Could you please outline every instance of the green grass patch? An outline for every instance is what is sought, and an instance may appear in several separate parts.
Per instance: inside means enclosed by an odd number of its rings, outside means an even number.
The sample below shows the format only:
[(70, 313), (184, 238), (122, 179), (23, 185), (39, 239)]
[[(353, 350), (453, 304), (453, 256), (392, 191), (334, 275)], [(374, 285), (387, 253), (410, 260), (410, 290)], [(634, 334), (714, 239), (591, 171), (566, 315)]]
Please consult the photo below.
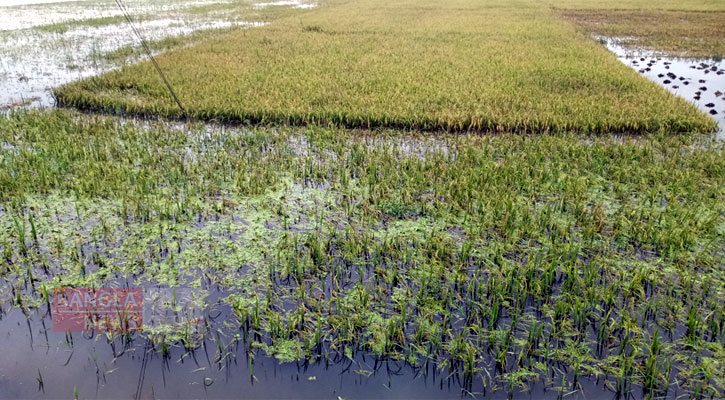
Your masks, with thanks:
[[(320, 9), (282, 18), (265, 27), (230, 33), (160, 56), (159, 60), (192, 118), (294, 124), (330, 123), (347, 127), (411, 128), (424, 130), (545, 132), (550, 131), (604, 132), (711, 131), (716, 124), (690, 104), (638, 76), (591, 39), (560, 19), (557, 13), (544, 4), (530, 0), (478, 2), (462, 0), (441, 3), (430, 0), (389, 3), (377, 0), (338, 1)], [(144, 63), (55, 89), (62, 105), (106, 111), (173, 116), (181, 115), (150, 64)]]

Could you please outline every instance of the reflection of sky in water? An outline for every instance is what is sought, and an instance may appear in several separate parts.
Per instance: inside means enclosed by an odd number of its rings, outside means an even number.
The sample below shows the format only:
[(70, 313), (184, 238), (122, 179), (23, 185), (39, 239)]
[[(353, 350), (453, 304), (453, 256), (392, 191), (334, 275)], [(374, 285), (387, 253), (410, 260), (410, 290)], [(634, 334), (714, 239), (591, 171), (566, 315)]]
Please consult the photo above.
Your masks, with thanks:
[(316, 7), (316, 4), (306, 3), (300, 0), (279, 0), (281, 1), (266, 2), (256, 3), (255, 6), (257, 8), (263, 8), (273, 6), (291, 6), (294, 8), (312, 8)]
[(644, 76), (677, 95), (691, 102), (718, 122), (720, 128), (717, 137), (725, 140), (725, 61), (708, 59), (692, 59), (667, 57), (651, 52), (627, 49), (617, 44), (616, 39), (609, 39), (601, 38), (606, 40), (606, 45), (609, 50), (615, 53), (622, 62), (634, 69)]
[(4, 0), (0, 3), (0, 7), (6, 7), (26, 5), (42, 4), (57, 3), (63, 2), (80, 1), (84, 0)]
[[(120, 12), (114, 1), (26, 0), (0, 0), (0, 49), (0, 85), (4, 90), (0, 92), (0, 111), (21, 104), (29, 104), (33, 106), (52, 106), (54, 102), (50, 91), (52, 87), (105, 72), (119, 66), (106, 60), (103, 55), (122, 47), (139, 45), (128, 24), (123, 23), (97, 26), (69, 25), (63, 33), (37, 30), (36, 26), (103, 17), (121, 16)], [(144, 38), (151, 41), (173, 36), (186, 35), (198, 30), (219, 28), (259, 26), (261, 23), (250, 23), (230, 17), (222, 19), (189, 14), (188, 10), (196, 6), (213, 3), (227, 3), (232, 0), (185, 0), (180, 1), (164, 0), (126, 0), (127, 7), (138, 20), (137, 24)]]
[[(0, 31), (15, 30), (56, 23), (103, 17), (118, 16), (122, 15), (114, 1), (73, 1), (69, 2), (65, 0), (50, 2), (37, 0), (39, 3), (29, 3), (24, 6), (6, 7), (0, 7), (0, 18), (3, 22), (0, 26)], [(180, 1), (162, 0), (125, 0), (128, 9), (134, 14), (139, 15), (146, 14), (155, 15), (159, 13), (179, 12), (194, 6), (216, 3), (228, 3), (232, 0), (184, 0)], [(16, 0), (20, 2), (26, 0)]]
[[(0, 109), (12, 104), (28, 101), (37, 106), (50, 106), (54, 104), (50, 89), (68, 82), (102, 73), (118, 66), (104, 59), (103, 55), (122, 47), (139, 43), (127, 24), (113, 24), (95, 27), (84, 26), (74, 27), (63, 33), (44, 32), (29, 30), (6, 32), (0, 46), (0, 84), (4, 89), (0, 94)], [(159, 19), (137, 22), (139, 29), (146, 40), (158, 40), (164, 37), (186, 35), (198, 30), (205, 29), (225, 28), (233, 26), (257, 26), (262, 24), (236, 21), (172, 18)]]
[[(0, 85), (4, 90), (0, 92), (0, 112), (9, 108), (25, 104), (32, 106), (52, 106), (54, 102), (51, 93), (51, 88), (76, 80), (94, 76), (118, 67), (118, 65), (105, 59), (103, 55), (125, 46), (138, 46), (138, 41), (127, 24), (121, 23), (97, 26), (90, 26), (77, 23), (69, 26), (61, 33), (32, 29), (37, 26), (121, 15), (114, 1), (96, 0), (0, 0)], [(236, 3), (242, 6), (253, 4), (251, 0), (125, 0), (128, 9), (137, 20), (137, 25), (145, 39), (152, 41), (174, 36), (186, 35), (198, 30), (223, 28), (260, 26), (264, 23), (249, 23), (231, 14), (214, 17), (192, 14), (188, 11), (194, 7), (207, 4)], [(296, 8), (314, 7), (313, 3), (305, 3), (301, 0), (285, 0), (261, 5), (289, 6)]]

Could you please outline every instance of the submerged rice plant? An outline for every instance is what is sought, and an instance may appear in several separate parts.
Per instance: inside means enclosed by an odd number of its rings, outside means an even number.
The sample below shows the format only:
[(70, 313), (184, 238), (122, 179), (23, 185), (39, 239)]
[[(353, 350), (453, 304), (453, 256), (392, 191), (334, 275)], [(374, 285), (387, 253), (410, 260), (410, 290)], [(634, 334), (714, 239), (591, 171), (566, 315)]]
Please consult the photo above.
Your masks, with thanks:
[(0, 120), (0, 180), (0, 286), (11, 288), (0, 300), (31, 313), (47, 309), (47, 292), (62, 286), (102, 286), (110, 282), (147, 287), (192, 287), (213, 295), (205, 306), (227, 307), (230, 313), (206, 319), (202, 329), (162, 326), (141, 334), (164, 359), (180, 348), (187, 357), (205, 352), (215, 365), (234, 365), (246, 354), (252, 379), (260, 372), (254, 356), (267, 355), (286, 363), (352, 363), (361, 356), (373, 357), (375, 369), (387, 362), (401, 363), (442, 382), (450, 379), (466, 393), (502, 390), (512, 393), (541, 388), (565, 395), (598, 385), (623, 396), (659, 397), (681, 392), (694, 397), (722, 397), (725, 312), (725, 160), (722, 143), (704, 143), (702, 138), (685, 136), (597, 137), (572, 134), (487, 136), (404, 134), (398, 131), (358, 132), (329, 127), (289, 128), (236, 128), (154, 122), (135, 123), (111, 118), (54, 111), (17, 113)]

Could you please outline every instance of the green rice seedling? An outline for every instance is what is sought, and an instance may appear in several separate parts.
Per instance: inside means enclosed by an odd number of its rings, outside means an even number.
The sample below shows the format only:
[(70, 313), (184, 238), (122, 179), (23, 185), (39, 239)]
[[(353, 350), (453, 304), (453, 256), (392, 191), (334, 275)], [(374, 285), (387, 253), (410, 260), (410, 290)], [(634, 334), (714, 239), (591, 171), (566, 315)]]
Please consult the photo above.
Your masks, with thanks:
[(39, 368), (38, 370), (38, 376), (36, 379), (38, 382), (39, 387), (38, 390), (43, 392), (44, 394), (44, 381)]
[(19, 221), (16, 217), (13, 217), (13, 221), (21, 255), (26, 256), (28, 251), (26, 243), (26, 234), (25, 223), (24, 218)]
[(693, 305), (690, 309), (687, 314), (687, 328), (686, 337), (692, 342), (690, 343), (696, 344), (700, 336), (700, 328), (701, 324), (697, 305)]
[(649, 398), (653, 396), (653, 392), (657, 392), (661, 385), (660, 378), (660, 367), (663, 363), (660, 359), (660, 353), (662, 349), (662, 344), (659, 335), (659, 331), (655, 330), (654, 335), (652, 336), (649, 348), (649, 354), (646, 359), (643, 374), (644, 372), (644, 388)]

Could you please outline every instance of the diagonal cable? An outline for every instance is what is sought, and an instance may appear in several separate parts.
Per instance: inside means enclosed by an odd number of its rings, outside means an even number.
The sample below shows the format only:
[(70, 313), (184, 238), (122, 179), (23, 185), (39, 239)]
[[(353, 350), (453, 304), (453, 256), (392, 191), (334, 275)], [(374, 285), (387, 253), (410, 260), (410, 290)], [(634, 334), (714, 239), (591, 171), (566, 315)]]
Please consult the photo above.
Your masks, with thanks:
[(136, 36), (139, 40), (145, 52), (148, 56), (169, 91), (176, 102), (184, 117), (188, 119), (188, 116), (185, 109), (159, 65), (152, 53), (146, 41), (136, 26), (123, 0), (115, 0), (116, 3)]

